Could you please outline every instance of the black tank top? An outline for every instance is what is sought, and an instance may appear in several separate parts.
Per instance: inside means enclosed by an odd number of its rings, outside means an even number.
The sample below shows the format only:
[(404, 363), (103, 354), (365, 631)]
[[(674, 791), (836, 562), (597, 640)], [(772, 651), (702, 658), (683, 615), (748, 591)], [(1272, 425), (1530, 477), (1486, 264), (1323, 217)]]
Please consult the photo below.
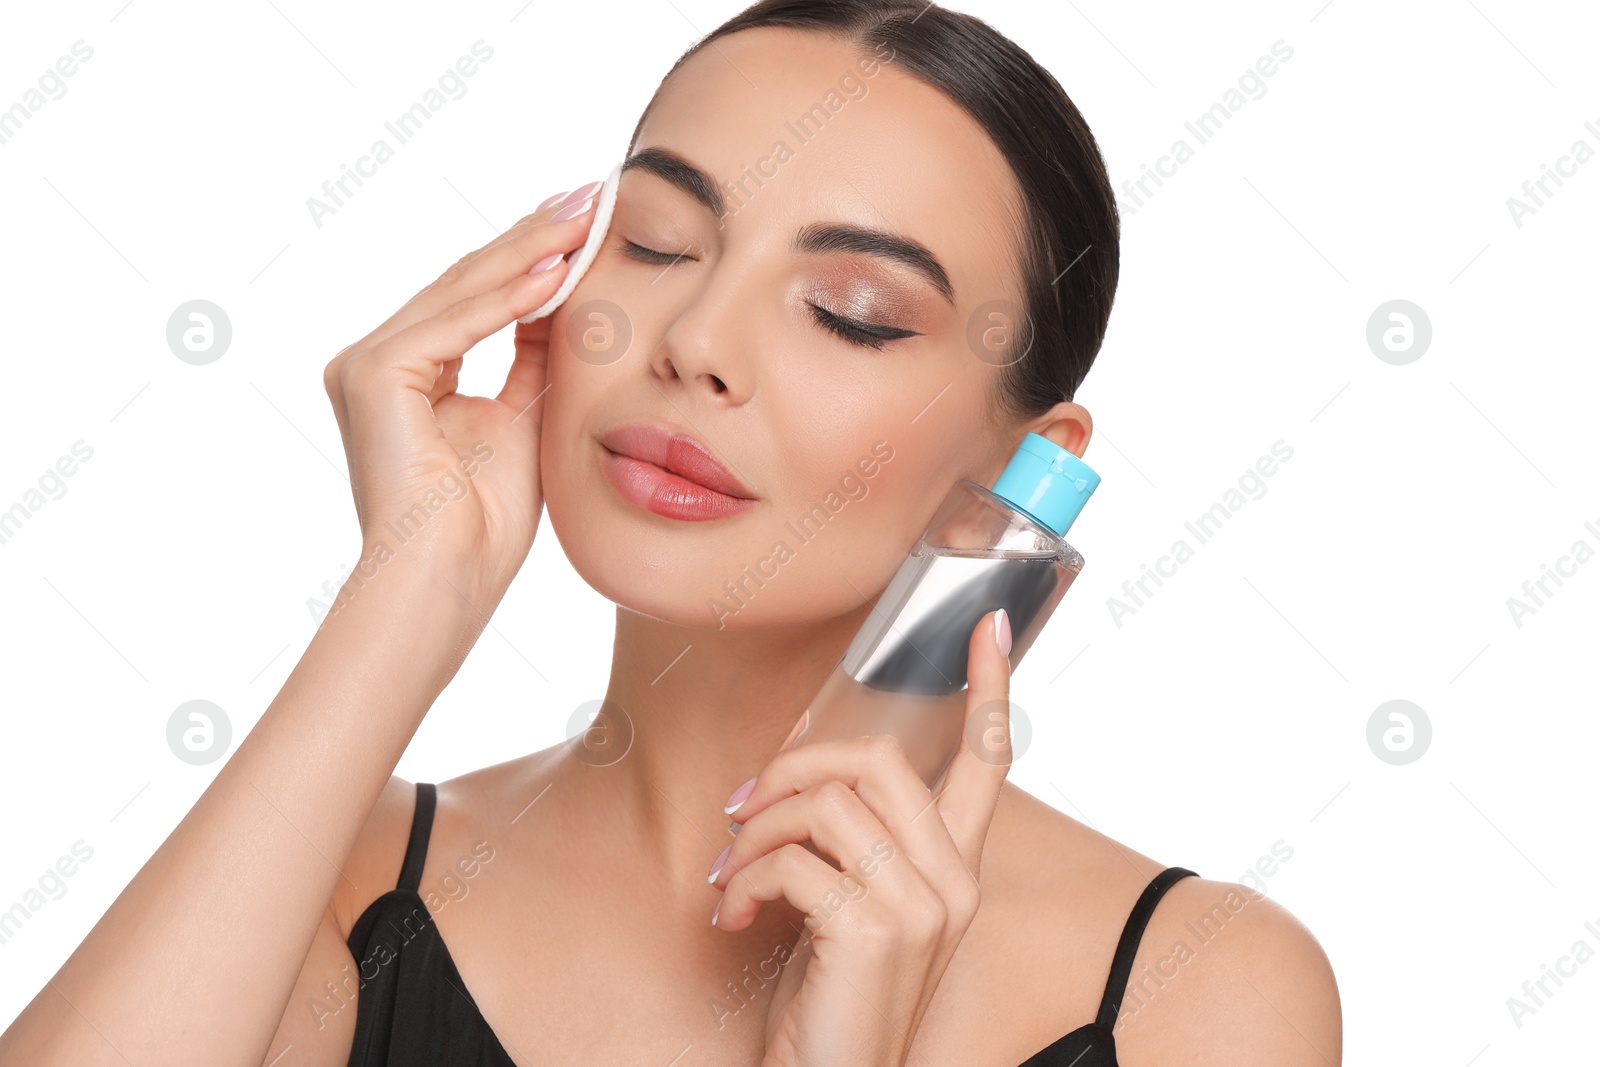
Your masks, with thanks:
[[(418, 783), (413, 824), (397, 887), (377, 897), (360, 916), (346, 941), (361, 975), (350, 1067), (514, 1067), (514, 1063), (479, 1012), (418, 890), (434, 814), (436, 791), (434, 783)], [(1172, 883), (1196, 872), (1171, 866), (1153, 877), (1133, 907), (1111, 961), (1110, 975), (1096, 1019), (1071, 1031), (1029, 1057), (1020, 1067), (1118, 1067), (1112, 1030), (1127, 984), (1139, 940), (1160, 897)]]

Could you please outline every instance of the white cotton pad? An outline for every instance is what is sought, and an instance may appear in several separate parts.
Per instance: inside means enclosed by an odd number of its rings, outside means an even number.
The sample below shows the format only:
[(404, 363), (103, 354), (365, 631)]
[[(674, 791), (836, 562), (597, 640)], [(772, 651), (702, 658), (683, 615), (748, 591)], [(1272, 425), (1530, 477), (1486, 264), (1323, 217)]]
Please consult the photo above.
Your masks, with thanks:
[(598, 251), (607, 231), (615, 202), (622, 164), (618, 162), (604, 182), (593, 210), (595, 217), (584, 245), (575, 253), (568, 256), (568, 274), (552, 297), (537, 309), (519, 318), (519, 322), (527, 323), (548, 315), (563, 303), (579, 283)]

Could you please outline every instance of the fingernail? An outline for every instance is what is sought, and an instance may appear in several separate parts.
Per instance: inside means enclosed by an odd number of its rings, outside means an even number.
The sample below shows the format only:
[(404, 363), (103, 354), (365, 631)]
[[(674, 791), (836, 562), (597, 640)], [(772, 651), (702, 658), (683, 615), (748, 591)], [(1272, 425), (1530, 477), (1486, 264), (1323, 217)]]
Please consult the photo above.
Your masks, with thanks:
[(731, 843), (723, 849), (714, 862), (710, 870), (708, 877), (708, 883), (714, 882), (716, 878), (726, 861), (731, 851)]
[(1012, 632), (1007, 614), (1002, 607), (997, 612), (994, 618), (995, 637), (996, 643), (1002, 655), (1008, 656), (1012, 646)]
[(567, 194), (561, 202), (565, 204), (571, 204), (594, 195), (603, 186), (603, 182), (597, 181), (587, 184)]
[(549, 197), (538, 205), (535, 211), (537, 213), (563, 201), (568, 194), (564, 190)]
[(725, 814), (733, 814), (746, 800), (755, 786), (756, 778), (752, 777), (732, 793), (727, 800), (724, 809)]
[(711, 922), (714, 927), (717, 923), (718, 915), (720, 911), (721, 900), (720, 898), (714, 910)]
[(533, 264), (528, 273), (532, 274), (549, 271), (562, 261), (564, 257), (564, 253), (555, 253), (540, 260)]
[(592, 199), (585, 199), (579, 202), (571, 203), (561, 209), (551, 218), (552, 222), (565, 221), (583, 214), (591, 208), (593, 203)]

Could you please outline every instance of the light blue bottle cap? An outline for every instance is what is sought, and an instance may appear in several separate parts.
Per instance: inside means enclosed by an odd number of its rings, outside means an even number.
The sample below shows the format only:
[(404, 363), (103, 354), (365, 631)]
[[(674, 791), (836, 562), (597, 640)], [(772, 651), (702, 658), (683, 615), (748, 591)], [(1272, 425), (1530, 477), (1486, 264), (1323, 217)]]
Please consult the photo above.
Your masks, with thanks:
[(1062, 537), (1069, 529), (1100, 482), (1100, 476), (1075, 455), (1039, 434), (1030, 432), (1025, 437), (993, 486), (991, 490)]

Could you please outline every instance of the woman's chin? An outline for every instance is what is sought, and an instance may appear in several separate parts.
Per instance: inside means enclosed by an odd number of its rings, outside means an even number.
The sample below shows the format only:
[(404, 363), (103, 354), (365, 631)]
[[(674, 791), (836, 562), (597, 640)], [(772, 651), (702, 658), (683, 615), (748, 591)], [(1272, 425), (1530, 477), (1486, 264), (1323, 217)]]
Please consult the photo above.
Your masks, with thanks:
[(722, 586), (732, 575), (726, 573), (726, 546), (713, 539), (702, 540), (698, 550), (683, 551), (684, 545), (673, 546), (662, 532), (642, 529), (626, 517), (613, 514), (610, 508), (585, 507), (582, 521), (569, 524), (561, 520), (562, 509), (547, 502), (549, 531), (555, 535), (573, 571), (591, 588), (611, 602), (631, 612), (679, 626), (717, 629), (721, 620), (712, 605), (726, 596)]

